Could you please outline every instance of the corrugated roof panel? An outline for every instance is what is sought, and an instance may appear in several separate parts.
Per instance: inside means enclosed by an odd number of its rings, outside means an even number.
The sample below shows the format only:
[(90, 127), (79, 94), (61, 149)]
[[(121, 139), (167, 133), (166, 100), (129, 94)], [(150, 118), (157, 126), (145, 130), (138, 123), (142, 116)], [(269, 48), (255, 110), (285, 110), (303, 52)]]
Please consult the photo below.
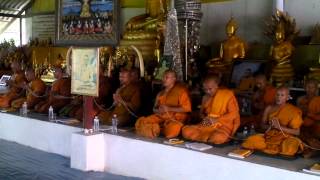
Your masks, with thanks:
[(21, 15), (22, 12), (21, 11), (32, 1), (30, 0), (0, 0), (0, 33), (1, 33), (5, 30), (2, 28), (5, 28), (8, 24), (9, 23), (14, 20), (14, 18), (9, 16), (17, 15)]

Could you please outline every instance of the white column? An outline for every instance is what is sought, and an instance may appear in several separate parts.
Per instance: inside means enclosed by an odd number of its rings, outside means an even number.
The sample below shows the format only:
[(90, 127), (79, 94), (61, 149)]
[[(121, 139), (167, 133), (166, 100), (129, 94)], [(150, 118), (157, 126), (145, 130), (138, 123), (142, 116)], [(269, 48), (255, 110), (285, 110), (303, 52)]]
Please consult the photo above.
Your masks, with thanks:
[(284, 10), (284, 1), (286, 0), (274, 0), (274, 4), (275, 10), (285, 11)]
[(80, 169), (78, 170), (87, 171), (104, 171), (105, 169), (105, 152), (104, 135), (103, 133), (99, 133), (90, 135), (86, 135), (81, 132), (82, 133), (76, 133), (72, 134), (71, 147), (71, 159), (70, 157), (71, 163), (71, 168)]

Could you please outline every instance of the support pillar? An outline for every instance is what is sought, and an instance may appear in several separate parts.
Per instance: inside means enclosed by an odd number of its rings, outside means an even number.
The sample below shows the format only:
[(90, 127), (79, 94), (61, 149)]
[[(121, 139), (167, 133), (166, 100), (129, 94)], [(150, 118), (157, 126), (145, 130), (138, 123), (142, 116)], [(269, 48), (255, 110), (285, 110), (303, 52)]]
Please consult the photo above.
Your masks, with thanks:
[(275, 11), (278, 10), (282, 11), (283, 13), (284, 9), (284, 6), (285, 2), (284, 1), (286, 0), (274, 0), (274, 3)]
[(103, 133), (85, 134), (82, 132), (78, 132), (80, 133), (76, 133), (72, 134), (71, 143), (71, 153), (70, 164), (71, 168), (80, 169), (78, 170), (87, 171), (99, 171), (101, 172), (105, 170), (105, 146), (104, 135)]
[(83, 104), (83, 124), (85, 129), (92, 129), (93, 125), (93, 120), (96, 113), (94, 110), (94, 97), (90, 96), (83, 96), (84, 103)]

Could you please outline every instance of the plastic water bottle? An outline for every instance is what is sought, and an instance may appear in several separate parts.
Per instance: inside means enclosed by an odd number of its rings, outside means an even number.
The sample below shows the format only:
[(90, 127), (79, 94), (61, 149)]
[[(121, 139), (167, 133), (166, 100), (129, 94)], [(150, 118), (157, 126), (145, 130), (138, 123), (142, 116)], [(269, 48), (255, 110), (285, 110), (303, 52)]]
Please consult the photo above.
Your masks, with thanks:
[(100, 129), (99, 124), (99, 120), (97, 116), (95, 116), (94, 121), (93, 131), (95, 132), (99, 132)]
[(49, 121), (51, 121), (55, 118), (52, 117), (54, 116), (53, 113), (53, 108), (51, 105), (48, 110), (48, 117)]
[(27, 102), (24, 102), (22, 106), (22, 116), (27, 116)]
[(252, 124), (250, 130), (249, 134), (252, 135), (254, 135), (256, 133), (255, 130), (254, 124)]
[(248, 135), (248, 128), (245, 126), (243, 130), (243, 137), (247, 137)]
[(117, 126), (118, 124), (118, 119), (116, 114), (114, 114), (112, 118), (112, 132), (113, 134), (117, 134), (118, 132)]

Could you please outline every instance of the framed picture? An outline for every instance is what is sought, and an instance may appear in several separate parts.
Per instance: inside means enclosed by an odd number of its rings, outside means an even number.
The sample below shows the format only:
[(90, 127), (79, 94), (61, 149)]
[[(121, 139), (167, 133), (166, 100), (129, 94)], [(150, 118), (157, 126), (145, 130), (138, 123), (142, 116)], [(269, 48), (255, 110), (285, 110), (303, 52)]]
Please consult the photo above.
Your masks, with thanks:
[(99, 49), (97, 48), (73, 48), (72, 51), (71, 84), (71, 93), (74, 94), (90, 96), (98, 96), (99, 86)]
[(254, 74), (258, 73), (264, 73), (266, 68), (266, 61), (245, 60), (240, 60), (242, 61), (235, 61), (233, 65), (231, 76), (230, 85), (231, 83), (232, 87), (237, 87), (240, 85), (241, 81), (243, 81), (247, 79), (253, 78)]
[(56, 44), (60, 45), (91, 46), (112, 45), (116, 45), (119, 40), (119, 0), (57, 0), (56, 23)]

